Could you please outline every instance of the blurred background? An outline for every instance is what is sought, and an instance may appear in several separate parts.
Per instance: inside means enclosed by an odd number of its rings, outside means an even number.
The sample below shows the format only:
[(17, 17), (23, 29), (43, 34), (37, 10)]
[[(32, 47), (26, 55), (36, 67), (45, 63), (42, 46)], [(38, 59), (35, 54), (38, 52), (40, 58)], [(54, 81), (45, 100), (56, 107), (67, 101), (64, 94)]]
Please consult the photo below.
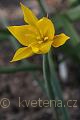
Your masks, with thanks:
[[(68, 110), (70, 114), (71, 118), (70, 120), (80, 120), (80, 0), (11, 0), (0, 0), (0, 100), (2, 100), (2, 98), (7, 98), (9, 99), (11, 104), (8, 108), (4, 108), (0, 106), (0, 120), (55, 120), (53, 115), (52, 117), (52, 115), (51, 108), (38, 107), (34, 108), (29, 106), (30, 107), (20, 107), (19, 109), (18, 102), (19, 97), (23, 100), (37, 100), (40, 98), (43, 100), (48, 99), (46, 94), (45, 94), (43, 82), (42, 71), (42, 56), (40, 55), (36, 55), (26, 60), (27, 59), (17, 62), (13, 63), (9, 63), (12, 58), (15, 52), (20, 46), (20, 45), (14, 37), (10, 34), (6, 28), (8, 26), (17, 25), (21, 25), (26, 24), (23, 19), (23, 15), (20, 6), (20, 2), (32, 9), (35, 14), (39, 18), (43, 16), (47, 16), (47, 14), (54, 24), (56, 29), (56, 34), (63, 32), (72, 38), (64, 45), (58, 48), (57, 49), (53, 48), (53, 54), (55, 70), (58, 79), (60, 83), (62, 89), (62, 93), (65, 101), (70, 100), (77, 100), (77, 107), (69, 107)], [(73, 104), (71, 101), (71, 105)], [(43, 89), (40, 88), (42, 87)]]

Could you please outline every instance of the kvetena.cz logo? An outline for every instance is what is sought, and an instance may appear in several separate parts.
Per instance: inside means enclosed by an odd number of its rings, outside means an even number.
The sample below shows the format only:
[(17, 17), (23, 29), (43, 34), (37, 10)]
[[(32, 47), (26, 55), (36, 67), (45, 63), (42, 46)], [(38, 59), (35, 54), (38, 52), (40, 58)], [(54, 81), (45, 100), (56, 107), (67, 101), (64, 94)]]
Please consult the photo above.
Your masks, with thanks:
[[(52, 107), (53, 103), (54, 105), (54, 107), (67, 107), (65, 106), (70, 107), (77, 107), (77, 102), (79, 101), (75, 100), (69, 100), (65, 102), (67, 103), (63, 104), (62, 100), (56, 100), (58, 101), (54, 100), (43, 100), (39, 98), (38, 100), (22, 100), (20, 96), (18, 99), (18, 105), (19, 109), (21, 107)], [(11, 101), (7, 98), (3, 98), (1, 99), (0, 100), (0, 107), (2, 108), (6, 108), (10, 107), (11, 103)]]
[(56, 100), (58, 101), (54, 100), (43, 100), (39, 98), (38, 100), (21, 100), (21, 97), (19, 97), (19, 107), (27, 107), (31, 106), (32, 107), (52, 107), (53, 103), (54, 105), (54, 107), (67, 107), (65, 106), (70, 107), (77, 107), (77, 100), (68, 100), (64, 105), (62, 101), (63, 100)]

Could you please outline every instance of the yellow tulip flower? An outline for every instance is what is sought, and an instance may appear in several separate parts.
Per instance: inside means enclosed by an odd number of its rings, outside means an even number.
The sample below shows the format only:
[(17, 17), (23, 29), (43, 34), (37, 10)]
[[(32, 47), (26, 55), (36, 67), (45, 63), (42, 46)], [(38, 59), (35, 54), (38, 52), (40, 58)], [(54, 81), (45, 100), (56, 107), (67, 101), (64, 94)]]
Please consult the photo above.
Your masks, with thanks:
[(17, 50), (11, 62), (20, 60), (26, 58), (27, 58), (35, 54), (44, 54), (48, 52), (50, 50), (51, 46), (56, 47), (58, 47), (64, 44), (64, 43), (70, 38), (63, 33), (59, 34), (60, 35), (55, 35), (55, 29), (53, 24), (50, 19), (49, 19), (46, 17), (44, 17), (39, 20), (33, 13), (30, 9), (26, 7), (21, 3), (21, 7), (24, 15), (24, 21), (29, 25), (15, 26), (9, 26), (8, 29), (15, 37), (24, 47), (21, 48)]

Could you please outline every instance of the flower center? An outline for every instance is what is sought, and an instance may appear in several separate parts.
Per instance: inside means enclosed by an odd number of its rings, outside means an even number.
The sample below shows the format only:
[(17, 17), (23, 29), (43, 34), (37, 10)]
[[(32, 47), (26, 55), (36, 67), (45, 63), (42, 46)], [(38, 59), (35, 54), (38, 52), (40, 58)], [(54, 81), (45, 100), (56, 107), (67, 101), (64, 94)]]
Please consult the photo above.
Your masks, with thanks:
[(48, 37), (47, 36), (42, 38), (41, 39), (38, 35), (37, 40), (39, 40), (38, 43), (40, 44), (47, 41), (48, 39)]
[(48, 39), (48, 37), (44, 37), (43, 40), (43, 41), (47, 41)]
[(40, 40), (40, 37), (38, 35), (37, 40)]

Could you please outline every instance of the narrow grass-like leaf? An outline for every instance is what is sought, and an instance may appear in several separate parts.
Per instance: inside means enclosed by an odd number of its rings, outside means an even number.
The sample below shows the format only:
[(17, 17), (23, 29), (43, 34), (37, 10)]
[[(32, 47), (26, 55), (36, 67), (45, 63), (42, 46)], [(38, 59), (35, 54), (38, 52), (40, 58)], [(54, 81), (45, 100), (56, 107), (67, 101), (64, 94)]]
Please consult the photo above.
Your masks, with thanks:
[[(43, 75), (45, 83), (45, 88), (48, 96), (50, 100), (55, 100), (55, 97), (52, 86), (51, 81), (50, 71), (48, 59), (48, 54), (44, 54), (46, 55), (43, 55)], [(60, 120), (59, 117), (59, 115), (57, 107), (54, 106), (54, 104), (52, 104), (52, 108), (54, 112), (54, 116), (55, 114), (54, 118), (55, 116), (56, 120)]]
[(57, 50), (65, 55), (66, 58), (69, 58), (73, 60), (74, 62), (79, 63), (80, 63), (80, 54), (78, 50), (79, 50), (79, 46), (78, 45), (74, 47), (67, 43), (66, 44), (58, 48)]
[(44, 7), (43, 8), (43, 3), (42, 2), (44, 1), (40, 0), (37, 0), (38, 3), (41, 9), (41, 11), (44, 17), (46, 15), (46, 11)]
[(26, 66), (24, 65), (20, 65), (18, 66), (19, 65), (15, 66), (7, 67), (2, 66), (4, 67), (0, 67), (0, 74), (14, 73), (18, 72), (22, 72), (26, 71), (24, 72), (29, 71), (33, 71), (34, 72), (36, 70), (42, 70), (42, 68), (36, 65), (32, 64), (33, 65), (26, 65)]
[(43, 57), (43, 75), (45, 82), (45, 87), (47, 91), (47, 93), (51, 100), (53, 97), (52, 87), (50, 82), (50, 78), (49, 65), (48, 61), (47, 54), (44, 54)]
[(77, 4), (77, 0), (68, 0), (68, 3), (72, 6)]
[(70, 45), (71, 43), (74, 47), (75, 46), (80, 42), (80, 38), (72, 23), (68, 20), (66, 16), (62, 15), (64, 16), (60, 16), (62, 17), (62, 24), (65, 32), (69, 37), (70, 35)]
[(56, 29), (58, 30), (62, 28), (62, 21), (60, 16), (59, 13), (57, 14), (53, 14), (55, 15), (50, 17), (50, 18), (55, 26)]
[(65, 13), (71, 21), (73, 21), (80, 20), (80, 5), (77, 6), (66, 11)]
[(55, 94), (59, 101), (60, 99), (62, 102), (62, 106), (60, 108), (60, 112), (62, 113), (62, 117), (61, 120), (70, 120), (69, 114), (67, 108), (63, 106), (65, 105), (64, 102), (62, 94), (62, 92), (59, 81), (57, 78), (57, 76), (55, 70), (53, 61), (52, 56), (51, 50), (48, 55), (49, 63), (50, 71), (51, 75), (51, 79), (53, 87), (54, 94), (56, 90), (56, 94)]

